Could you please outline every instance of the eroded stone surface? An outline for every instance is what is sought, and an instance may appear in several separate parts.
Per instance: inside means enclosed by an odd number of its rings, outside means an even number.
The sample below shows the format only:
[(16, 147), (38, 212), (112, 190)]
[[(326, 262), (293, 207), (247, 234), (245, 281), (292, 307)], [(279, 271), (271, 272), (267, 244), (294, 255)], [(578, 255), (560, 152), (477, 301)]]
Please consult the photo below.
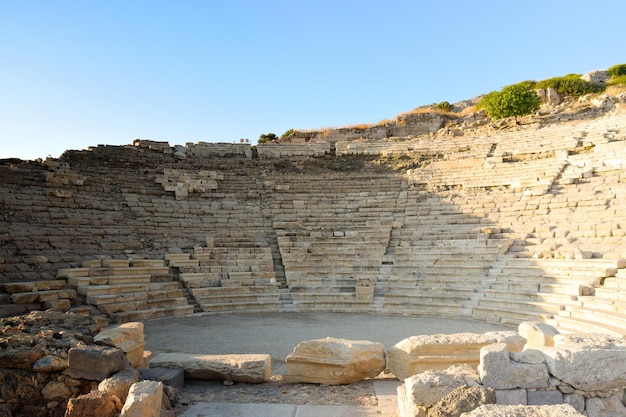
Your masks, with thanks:
[(286, 380), (293, 382), (306, 382), (332, 385), (352, 383), (376, 376), (385, 369), (384, 344), (367, 341), (357, 341), (327, 337), (327, 338), (300, 342), (286, 359), (287, 369)]
[(461, 417), (580, 417), (584, 415), (577, 412), (574, 408), (569, 405), (532, 406), (514, 405), (483, 405), (470, 412), (462, 414)]
[(549, 384), (549, 375), (547, 366), (543, 364), (520, 363), (511, 361), (509, 351), (506, 344), (502, 343), (498, 343), (485, 346), (480, 350), (480, 363), (478, 370), (482, 384), (499, 390), (504, 389), (527, 388), (547, 388)]
[(427, 370), (437, 369), (441, 370), (457, 364), (467, 364), (471, 366), (478, 366), (480, 359), (480, 349), (486, 345), (499, 342), (506, 343), (510, 351), (517, 352), (521, 351), (525, 343), (525, 339), (515, 332), (509, 331), (502, 331), (498, 332), (489, 332), (484, 334), (466, 333), (412, 336), (401, 341), (390, 349), (387, 356), (387, 369), (401, 380)]
[(542, 349), (551, 374), (575, 388), (584, 391), (604, 391), (626, 386), (626, 340), (616, 338), (606, 335), (578, 335), (571, 334), (567, 335), (558, 335), (554, 337), (555, 344), (553, 348), (546, 348)]
[(230, 380), (238, 382), (259, 383), (269, 381), (271, 374), (271, 356), (266, 354), (244, 354), (222, 355), (210, 355), (175, 353), (161, 353), (151, 360), (151, 367), (181, 368), (185, 371), (185, 379)]
[(163, 384), (159, 382), (146, 380), (134, 383), (130, 388), (128, 395), (120, 414), (120, 417), (159, 417), (162, 403), (163, 391)]
[(145, 343), (144, 336), (144, 327), (142, 322), (128, 322), (104, 329), (93, 338), (96, 343), (118, 348), (124, 351), (131, 366), (136, 367), (143, 361), (143, 355)]

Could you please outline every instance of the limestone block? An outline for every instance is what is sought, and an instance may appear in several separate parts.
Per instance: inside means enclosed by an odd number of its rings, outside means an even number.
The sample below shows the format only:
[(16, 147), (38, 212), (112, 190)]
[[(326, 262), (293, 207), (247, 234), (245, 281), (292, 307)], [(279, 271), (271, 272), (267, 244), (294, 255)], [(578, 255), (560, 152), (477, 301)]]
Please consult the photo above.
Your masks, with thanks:
[(612, 337), (608, 335), (598, 334), (571, 334), (565, 335), (561, 334), (554, 337), (555, 346), (540, 349), (544, 355), (551, 374), (555, 377), (577, 389), (584, 391), (605, 391), (626, 386), (626, 340)]
[(159, 417), (161, 409), (163, 390), (163, 384), (159, 382), (146, 380), (134, 383), (130, 388), (128, 395), (120, 414), (120, 417)]
[(116, 373), (112, 376), (101, 381), (98, 386), (99, 391), (108, 393), (117, 396), (123, 404), (126, 400), (130, 387), (139, 380), (139, 371), (132, 368), (127, 368)]
[(492, 405), (488, 404), (479, 407), (471, 412), (462, 414), (461, 417), (583, 417), (583, 414), (578, 413), (574, 408), (567, 404), (556, 405), (538, 406), (510, 405)]
[(560, 333), (553, 326), (538, 322), (524, 321), (518, 327), (518, 333), (526, 339), (526, 348), (533, 348), (545, 346), (554, 346), (554, 336)]
[(217, 380), (231, 380), (236, 382), (259, 383), (270, 381), (271, 373), (271, 356), (267, 354), (248, 354), (214, 355), (174, 353), (160, 353), (151, 360), (151, 367), (182, 368), (186, 379)]
[(498, 389), (533, 388), (537, 389), (542, 388), (547, 388), (549, 385), (549, 375), (547, 366), (544, 364), (533, 364), (519, 363), (511, 361), (509, 351), (505, 343), (496, 343), (481, 348), (480, 353), (480, 363), (478, 370), (483, 385), (489, 386)]
[(607, 398), (590, 398), (586, 400), (586, 411), (588, 417), (611, 417), (626, 416), (626, 408), (622, 402), (619, 395), (613, 395)]
[(121, 349), (125, 353), (129, 363), (134, 367), (138, 366), (142, 362), (145, 343), (144, 338), (144, 327), (142, 322), (128, 322), (122, 324), (110, 327), (105, 329), (94, 337), (94, 341), (97, 343)]
[(561, 393), (557, 390), (537, 390), (535, 391), (528, 391), (527, 396), (528, 401), (528, 405), (544, 405), (563, 404), (563, 397)]
[(406, 378), (404, 384), (406, 388), (406, 396), (407, 400), (410, 404), (405, 405), (406, 410), (418, 406), (428, 408), (438, 402), (444, 397), (459, 387), (471, 385), (477, 385), (475, 371), (467, 365), (457, 365), (444, 370), (434, 370), (428, 371)]
[(53, 401), (64, 401), (72, 396), (72, 392), (70, 388), (64, 382), (55, 380), (51, 380), (42, 388), (41, 393), (42, 397), (46, 402)]
[(580, 413), (583, 413), (585, 409), (585, 398), (581, 394), (577, 393), (570, 393), (572, 394), (567, 394), (563, 396), (563, 402), (570, 405), (574, 408)]
[(80, 346), (69, 349), (69, 373), (72, 378), (84, 379), (100, 381), (110, 376), (120, 370), (125, 369), (128, 365), (124, 352), (120, 349), (96, 345), (92, 346)]
[(327, 338), (300, 342), (286, 358), (287, 372), (284, 379), (291, 382), (300, 382), (319, 383), (332, 385), (353, 383), (376, 376), (385, 369), (385, 361), (384, 344), (367, 341), (357, 341), (327, 337)]
[(23, 369), (30, 370), (35, 363), (44, 356), (44, 352), (41, 350), (19, 350), (11, 348), (8, 348), (0, 350), (0, 368), (4, 368)]
[(162, 382), (166, 386), (170, 386), (174, 388), (182, 388), (184, 384), (184, 370), (179, 368), (166, 368), (156, 367), (154, 368), (144, 369), (140, 371), (140, 377), (144, 379)]
[(65, 370), (68, 366), (68, 360), (63, 358), (58, 357), (53, 355), (47, 355), (37, 360), (33, 365), (32, 369), (36, 372), (55, 372)]
[(462, 386), (454, 390), (444, 397), (437, 403), (433, 407), (428, 410), (428, 417), (447, 417), (460, 416), (462, 413), (469, 412), (484, 404), (496, 404), (496, 398), (495, 391), (491, 388), (480, 386), (474, 386), (470, 387)]
[(428, 335), (412, 336), (401, 341), (389, 350), (387, 357), (387, 369), (401, 380), (427, 370), (442, 370), (457, 364), (466, 364), (475, 367), (480, 363), (480, 349), (484, 346), (494, 343), (502, 342), (507, 344), (509, 351), (518, 352), (522, 350), (526, 340), (514, 331), (501, 331), (481, 334), (467, 333)]
[(510, 390), (496, 390), (496, 403), (500, 405), (527, 405), (527, 391), (524, 389), (512, 389)]
[(89, 393), (75, 398), (69, 399), (64, 417), (117, 417), (122, 406), (121, 402), (113, 395), (98, 391), (93, 391)]

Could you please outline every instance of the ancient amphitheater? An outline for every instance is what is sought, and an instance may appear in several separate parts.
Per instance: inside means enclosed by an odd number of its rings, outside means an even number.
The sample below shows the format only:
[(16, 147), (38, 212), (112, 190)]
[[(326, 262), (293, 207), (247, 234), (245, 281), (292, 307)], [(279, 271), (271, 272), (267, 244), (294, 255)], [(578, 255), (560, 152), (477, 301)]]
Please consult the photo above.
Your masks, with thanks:
[(598, 332), (622, 338), (626, 331), (626, 197), (626, 111), (619, 101), (606, 111), (594, 109), (560, 117), (533, 118), (529, 124), (499, 129), (473, 129), (370, 140), (321, 140), (302, 143), (257, 145), (204, 143), (172, 144), (141, 140), (127, 146), (98, 145), (84, 151), (67, 151), (61, 158), (42, 161), (3, 160), (0, 164), (0, 267), (2, 274), (1, 312), (4, 317), (47, 309), (64, 311), (90, 308), (119, 323), (201, 313), (360, 313), (464, 319), (511, 326), (527, 321), (548, 323), (563, 332)]

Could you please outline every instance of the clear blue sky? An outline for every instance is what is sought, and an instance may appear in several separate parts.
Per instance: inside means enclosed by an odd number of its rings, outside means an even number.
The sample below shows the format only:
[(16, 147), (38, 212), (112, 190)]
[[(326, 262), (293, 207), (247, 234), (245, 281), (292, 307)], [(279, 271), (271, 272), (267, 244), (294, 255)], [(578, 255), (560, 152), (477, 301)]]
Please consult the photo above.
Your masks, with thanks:
[(526, 79), (542, 79), (574, 72), (581, 73), (626, 62), (626, 38), (624, 34), (625, 1), (620, 1), (444, 1), (301, 1), (225, 0), (221, 1), (65, 0), (0, 0), (0, 158), (17, 157), (25, 159), (60, 155), (65, 149), (82, 149), (99, 144), (130, 144), (136, 137), (169, 142), (173, 145), (200, 141), (231, 142), (248, 137), (254, 144), (262, 132), (281, 134), (290, 128), (303, 129), (376, 122), (423, 105), (442, 101), (457, 102)]

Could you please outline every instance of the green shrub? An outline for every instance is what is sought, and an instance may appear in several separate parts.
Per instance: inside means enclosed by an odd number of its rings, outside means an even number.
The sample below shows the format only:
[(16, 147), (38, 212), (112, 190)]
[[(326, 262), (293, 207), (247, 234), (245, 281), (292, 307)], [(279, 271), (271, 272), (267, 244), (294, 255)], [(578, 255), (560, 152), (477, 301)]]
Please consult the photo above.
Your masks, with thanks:
[(433, 105), (433, 106), (435, 109), (440, 110), (446, 112), (452, 112), (453, 108), (453, 104), (452, 106), (448, 101), (443, 101), (441, 102)]
[(269, 142), (274, 141), (278, 139), (277, 135), (273, 133), (270, 133), (266, 134), (261, 134), (258, 140), (258, 144), (264, 144)]
[(626, 75), (626, 64), (619, 64), (617, 65), (611, 66), (607, 71), (611, 78), (617, 78)]
[(514, 116), (517, 122), (517, 117), (529, 114), (539, 109), (541, 105), (541, 99), (533, 89), (522, 83), (516, 84), (504, 87), (500, 92), (491, 92), (483, 97), (476, 107), (479, 109), (485, 109), (488, 116), (494, 120), (498, 120), (504, 118)]
[(606, 85), (590, 82), (582, 79), (579, 74), (570, 74), (560, 77), (556, 77), (540, 81), (535, 84), (534, 88), (538, 89), (542, 88), (543, 89), (553, 88), (561, 94), (576, 97), (592, 93), (598, 93), (604, 91)]
[(297, 130), (293, 129), (289, 129), (282, 134), (280, 138), (283, 139), (285, 139), (294, 134), (297, 133)]
[(607, 84), (610, 85), (626, 85), (626, 75), (620, 75), (622, 76), (615, 77), (610, 79)]

